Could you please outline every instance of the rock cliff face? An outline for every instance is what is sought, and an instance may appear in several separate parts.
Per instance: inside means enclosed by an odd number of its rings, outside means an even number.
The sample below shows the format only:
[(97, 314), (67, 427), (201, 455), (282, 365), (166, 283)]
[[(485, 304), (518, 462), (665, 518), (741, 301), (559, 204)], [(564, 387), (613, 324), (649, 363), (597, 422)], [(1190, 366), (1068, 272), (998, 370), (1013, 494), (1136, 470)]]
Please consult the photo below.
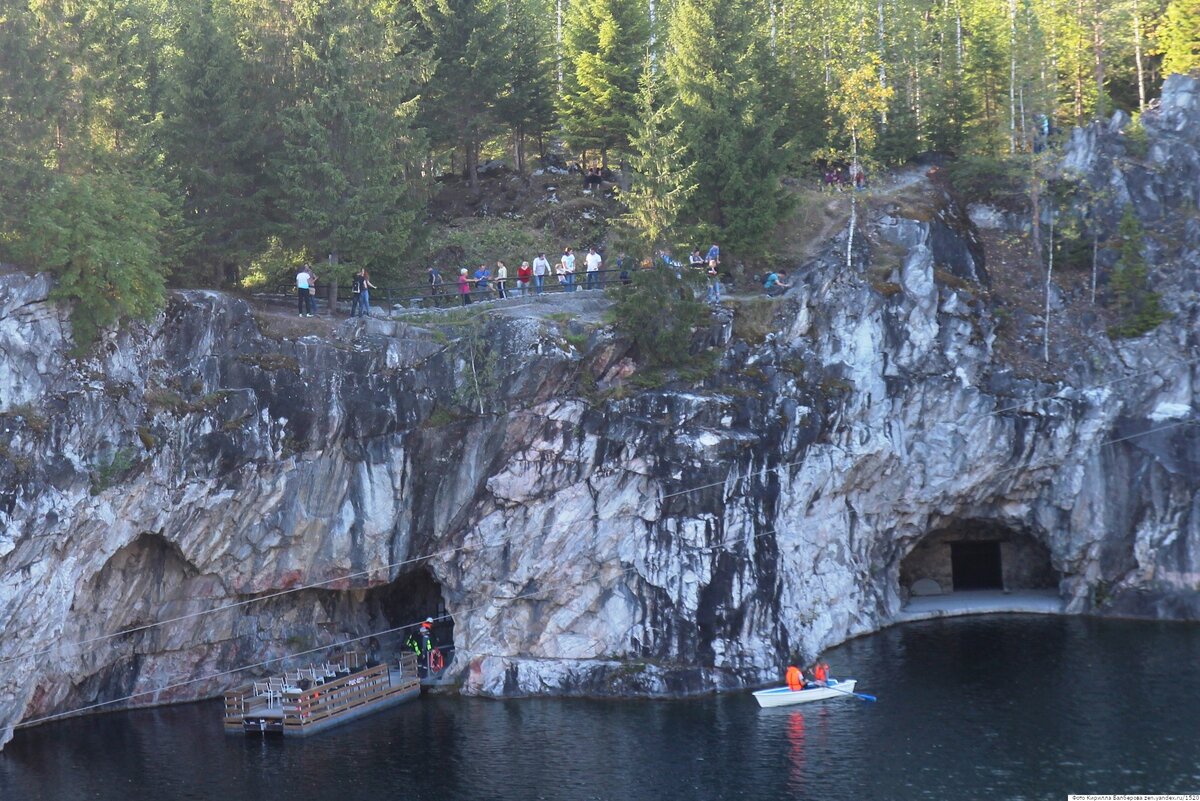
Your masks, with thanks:
[[(463, 320), (345, 323), (332, 334), (274, 338), (278, 320), (218, 292), (181, 291), (154, 323), (111, 336), (87, 361), (68, 361), (69, 325), (44, 276), (0, 274), (0, 729), (7, 740), (14, 724), (136, 693), (135, 705), (206, 696), (239, 679), (222, 671), (409, 624), (442, 607), (453, 621), (454, 668), (468, 694), (686, 693), (766, 682), (790, 654), (806, 655), (889, 623), (904, 601), (900, 562), (927, 534), (967, 522), (1019, 532), (1043, 546), (1071, 611), (1200, 618), (1200, 439), (1195, 434), (1200, 223), (1195, 217), (1200, 109), (1196, 82), (1173, 78), (1159, 111), (1144, 118), (1151, 146), (1145, 160), (1114, 163), (1104, 148), (1120, 148), (1120, 121), (1076, 134), (1066, 160), (1076, 172), (1126, 187), (1150, 226), (1169, 219), (1180, 236), (1150, 245), (1172, 320), (1145, 337), (1052, 352), (1056, 381), (1030, 379), (995, 354), (998, 321), (989, 304), (982, 253), (956, 210), (925, 221), (890, 212), (875, 216), (851, 270), (840, 261), (845, 239), (801, 270), (795, 287), (780, 301), (745, 301), (719, 316), (712, 334), (721, 366), (686, 390), (634, 388), (628, 346), (607, 327), (585, 324), (599, 300), (562, 300), (576, 321), (507, 312)], [(766, 313), (765, 335), (741, 321)], [(882, 251), (901, 252), (888, 276)]]

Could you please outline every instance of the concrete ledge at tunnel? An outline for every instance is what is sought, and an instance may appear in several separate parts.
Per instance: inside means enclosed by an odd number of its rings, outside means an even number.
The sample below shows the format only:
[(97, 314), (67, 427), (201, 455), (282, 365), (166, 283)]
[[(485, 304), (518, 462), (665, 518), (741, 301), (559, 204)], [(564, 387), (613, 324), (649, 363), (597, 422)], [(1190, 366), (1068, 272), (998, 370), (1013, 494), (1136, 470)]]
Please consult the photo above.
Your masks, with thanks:
[(1010, 613), (1043, 614), (1066, 614), (1066, 604), (1057, 591), (1032, 589), (1011, 591), (989, 590), (959, 591), (937, 596), (913, 597), (886, 625), (945, 617), (985, 614)]

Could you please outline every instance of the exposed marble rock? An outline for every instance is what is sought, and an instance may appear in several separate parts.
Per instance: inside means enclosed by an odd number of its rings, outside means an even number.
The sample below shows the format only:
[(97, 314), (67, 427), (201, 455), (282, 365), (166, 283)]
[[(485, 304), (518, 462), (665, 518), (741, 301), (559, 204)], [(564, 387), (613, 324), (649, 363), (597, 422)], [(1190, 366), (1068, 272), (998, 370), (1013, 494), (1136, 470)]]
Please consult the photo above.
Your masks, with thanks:
[[(722, 354), (718, 371), (689, 389), (637, 389), (628, 344), (610, 329), (515, 315), (344, 324), (335, 335), (271, 339), (245, 301), (213, 292), (179, 292), (155, 321), (113, 334), (85, 361), (68, 359), (70, 326), (44, 275), (0, 274), (0, 700), (0, 740), (18, 723), (136, 693), (135, 706), (203, 696), (239, 679), (223, 672), (413, 623), (440, 604), (453, 619), (454, 665), (465, 692), (485, 695), (689, 693), (759, 684), (777, 678), (780, 663), (884, 626), (902, 607), (901, 561), (928, 533), (975, 522), (1019, 532), (1044, 547), (1071, 611), (1195, 618), (1200, 614), (1200, 448), (1196, 420), (1198, 226), (1182, 227), (1177, 268), (1160, 272), (1173, 320), (1138, 340), (1097, 343), (1089, 359), (1058, 365), (1064, 380), (1052, 385), (1021, 376), (994, 355), (995, 322), (982, 297), (983, 270), (965, 213), (944, 228), (897, 214), (873, 232), (902, 250), (893, 293), (884, 295), (866, 278), (867, 243), (847, 271), (842, 240), (795, 274), (797, 285), (775, 305), (771, 331), (761, 343), (737, 340), (725, 314), (706, 335)], [(1150, 224), (1198, 190), (1196, 81), (1172, 78), (1158, 111), (1143, 118), (1151, 142), (1146, 166), (1112, 167), (1120, 135), (1096, 125), (1075, 136), (1065, 161), (1081, 176), (1121, 186)], [(938, 277), (946, 266), (960, 279), (952, 287)], [(170, 624), (109, 636), (167, 619)]]

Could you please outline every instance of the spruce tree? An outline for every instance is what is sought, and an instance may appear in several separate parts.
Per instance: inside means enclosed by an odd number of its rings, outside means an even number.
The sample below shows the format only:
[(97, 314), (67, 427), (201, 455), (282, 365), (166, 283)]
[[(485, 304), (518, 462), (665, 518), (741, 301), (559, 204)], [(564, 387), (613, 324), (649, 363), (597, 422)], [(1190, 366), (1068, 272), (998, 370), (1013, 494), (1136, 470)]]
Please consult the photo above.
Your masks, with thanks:
[(537, 137), (540, 143), (543, 134), (552, 128), (554, 121), (553, 46), (542, 0), (506, 0), (503, 45), (508, 51), (505, 61), (504, 84), (497, 106), (498, 119), (511, 128), (514, 140), (515, 168), (523, 171), (525, 164), (525, 141), (528, 136)]
[(265, 101), (263, 87), (237, 47), (237, 31), (229, 4), (223, 0), (203, 0), (181, 3), (176, 45), (165, 70), (164, 119), (159, 136), (168, 175), (175, 179), (182, 195), (183, 250), (173, 278), (180, 283), (219, 284), (238, 280), (238, 267), (263, 249), (270, 228), (268, 199), (274, 188), (263, 169), (276, 118), (271, 112), (274, 104)]
[(418, 44), (433, 55), (433, 75), (423, 88), (420, 121), (436, 143), (461, 148), (467, 176), (473, 189), (478, 187), (477, 168), (483, 144), (495, 130), (498, 97), (503, 93), (508, 73), (505, 62), (508, 51), (504, 46), (505, 10), (502, 0), (412, 0), (418, 23)]
[(1118, 227), (1119, 255), (1112, 272), (1111, 280), (1117, 323), (1111, 327), (1110, 332), (1114, 337), (1136, 337), (1148, 332), (1170, 317), (1162, 308), (1159, 294), (1150, 287), (1146, 264), (1142, 254), (1144, 231), (1132, 208), (1127, 206)]
[(676, 114), (688, 152), (687, 159), (696, 163), (695, 179), (698, 187), (689, 204), (689, 217), (697, 223), (697, 235), (720, 239), (727, 251), (753, 257), (764, 252), (769, 237), (790, 206), (780, 181), (788, 162), (783, 122), (787, 104), (776, 92), (776, 65), (770, 54), (769, 37), (752, 0), (677, 0), (669, 23), (669, 48), (665, 61), (666, 78), (677, 100)]
[(564, 32), (563, 57), (565, 62), (563, 87), (559, 105), (559, 115), (568, 141), (581, 149), (597, 149), (606, 164), (609, 151), (626, 147), (637, 125), (638, 78), (649, 44), (650, 29), (648, 9), (644, 0), (572, 0)]
[[(420, 54), (413, 52), (409, 30), (398, 22), (397, 8), (369, 0), (297, 0), (293, 6), (295, 17), (288, 105), (281, 114), (283, 140), (272, 161), (272, 171), (279, 185), (283, 240), (304, 245), (315, 258), (327, 257), (333, 266), (347, 256), (357, 265), (375, 270), (396, 268), (395, 259), (408, 248), (425, 200), (423, 186), (405, 167), (417, 161), (421, 141), (414, 127), (416, 80), (425, 67)], [(333, 279), (340, 275), (335, 265)]]
[(676, 231), (676, 224), (696, 186), (693, 180), (695, 165), (686, 161), (687, 147), (683, 144), (681, 124), (673, 121), (673, 104), (665, 103), (661, 97), (661, 79), (647, 59), (643, 71), (638, 99), (639, 125), (631, 141), (632, 187), (624, 197), (629, 210), (626, 223), (642, 246), (645, 255), (651, 255), (666, 243)]

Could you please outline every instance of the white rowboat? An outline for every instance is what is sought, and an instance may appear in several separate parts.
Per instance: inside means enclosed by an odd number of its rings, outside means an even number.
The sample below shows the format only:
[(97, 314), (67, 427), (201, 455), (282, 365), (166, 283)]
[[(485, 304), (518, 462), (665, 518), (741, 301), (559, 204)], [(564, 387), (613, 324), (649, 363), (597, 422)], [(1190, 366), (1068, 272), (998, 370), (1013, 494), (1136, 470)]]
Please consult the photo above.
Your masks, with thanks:
[(855, 679), (838, 680), (830, 679), (827, 687), (815, 687), (798, 691), (794, 691), (786, 686), (756, 691), (753, 694), (760, 707), (777, 707), (830, 699), (851, 697), (856, 683)]

